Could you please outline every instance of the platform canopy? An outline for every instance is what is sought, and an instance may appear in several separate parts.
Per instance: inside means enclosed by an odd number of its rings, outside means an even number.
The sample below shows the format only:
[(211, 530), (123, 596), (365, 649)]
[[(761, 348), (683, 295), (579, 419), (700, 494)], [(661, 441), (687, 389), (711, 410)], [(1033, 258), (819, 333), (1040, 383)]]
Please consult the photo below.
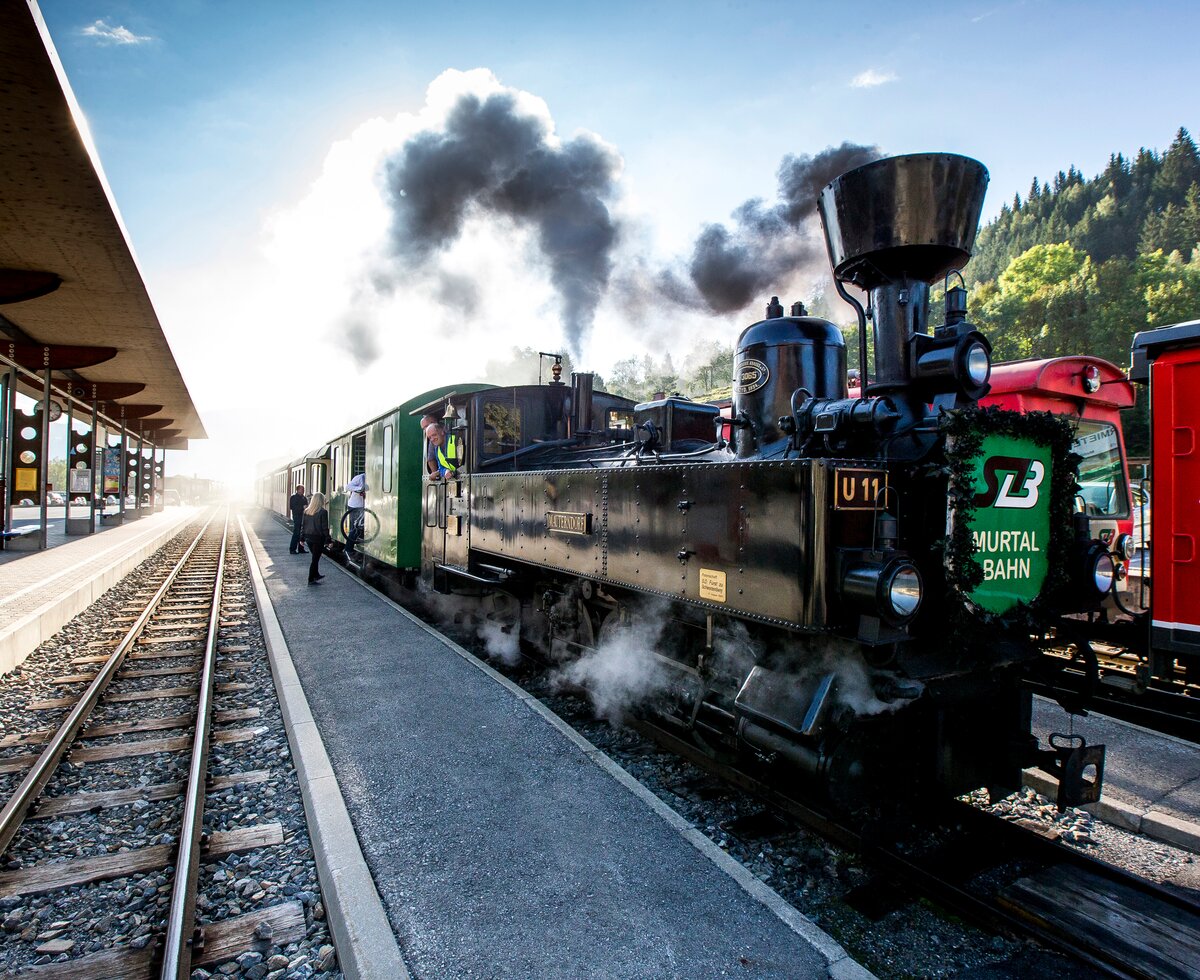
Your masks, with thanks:
[(120, 398), (126, 388), (142, 403), (159, 407), (154, 414), (177, 431), (178, 443), (207, 436), (153, 307), (131, 245), (85, 124), (37, 5), (29, 0), (0, 1), (0, 355), (9, 356), (9, 340), (26, 346), (116, 348), (113, 356), (86, 366), (70, 366), (54, 376), (55, 385), (75, 392), (90, 391), (87, 381), (108, 385), (101, 398)]

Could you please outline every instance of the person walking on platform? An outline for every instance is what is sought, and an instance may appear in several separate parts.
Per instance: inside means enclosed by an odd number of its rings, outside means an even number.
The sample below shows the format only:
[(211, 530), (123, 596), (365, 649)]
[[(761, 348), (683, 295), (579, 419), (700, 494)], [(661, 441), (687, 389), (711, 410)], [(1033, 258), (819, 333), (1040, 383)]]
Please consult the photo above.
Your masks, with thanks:
[(326, 544), (331, 540), (329, 526), (328, 512), (325, 508), (325, 495), (315, 491), (303, 515), (303, 536), (311, 556), (308, 584), (314, 584), (324, 577), (319, 571), (319, 561)]
[(294, 493), (289, 499), (289, 505), (293, 526), (293, 532), (289, 547), (289, 554), (304, 553), (304, 548), (302, 540), (303, 534), (303, 520), (305, 509), (308, 503), (308, 499), (305, 495), (305, 489), (303, 485), (297, 485)]

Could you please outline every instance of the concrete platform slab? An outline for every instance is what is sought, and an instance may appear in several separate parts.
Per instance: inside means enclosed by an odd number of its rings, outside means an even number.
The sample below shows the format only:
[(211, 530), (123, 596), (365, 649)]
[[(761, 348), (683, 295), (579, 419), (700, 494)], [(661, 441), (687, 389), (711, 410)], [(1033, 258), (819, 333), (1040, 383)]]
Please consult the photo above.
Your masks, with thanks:
[(573, 977), (719, 976), (776, 977), (869, 977), (839, 945), (543, 707), (475, 658), (349, 576), (331, 572), (320, 586), (306, 585), (308, 558), (287, 555), (288, 532), (261, 511), (251, 521), (263, 580), (334, 770), (352, 825), (409, 969), (414, 976)]
[(102, 533), (65, 540), (55, 547), (36, 552), (4, 552), (4, 561), (0, 565), (0, 674), (6, 673), (22, 662), (29, 653), (84, 609), (181, 530), (194, 517), (202, 512), (202, 508), (174, 507), (136, 522), (109, 528)]

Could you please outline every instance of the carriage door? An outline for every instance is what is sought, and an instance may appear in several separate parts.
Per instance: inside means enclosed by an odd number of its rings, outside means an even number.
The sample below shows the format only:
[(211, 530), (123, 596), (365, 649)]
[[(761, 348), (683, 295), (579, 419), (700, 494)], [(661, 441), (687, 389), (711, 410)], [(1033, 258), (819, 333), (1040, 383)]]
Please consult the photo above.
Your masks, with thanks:
[(422, 512), (423, 520), (422, 543), (422, 575), (427, 576), (435, 576), (433, 580), (436, 584), (435, 566), (444, 564), (446, 559), (447, 495), (447, 485), (445, 481), (431, 479), (427, 473), (423, 477), (422, 489), (423, 495)]

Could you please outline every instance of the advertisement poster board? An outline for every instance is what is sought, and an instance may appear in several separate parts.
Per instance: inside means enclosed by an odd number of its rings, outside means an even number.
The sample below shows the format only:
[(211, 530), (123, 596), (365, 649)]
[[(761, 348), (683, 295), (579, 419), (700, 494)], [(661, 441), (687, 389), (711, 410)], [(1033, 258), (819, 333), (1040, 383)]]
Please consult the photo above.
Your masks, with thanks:
[(110, 447), (104, 448), (103, 479), (103, 493), (108, 494), (114, 494), (119, 493), (121, 465), (121, 452), (119, 447)]
[(69, 479), (69, 485), (68, 492), (71, 494), (91, 494), (92, 490), (92, 470), (89, 468), (77, 468), (68, 471)]
[(16, 467), (14, 473), (14, 490), (18, 492), (36, 492), (38, 488), (38, 470), (33, 467)]

